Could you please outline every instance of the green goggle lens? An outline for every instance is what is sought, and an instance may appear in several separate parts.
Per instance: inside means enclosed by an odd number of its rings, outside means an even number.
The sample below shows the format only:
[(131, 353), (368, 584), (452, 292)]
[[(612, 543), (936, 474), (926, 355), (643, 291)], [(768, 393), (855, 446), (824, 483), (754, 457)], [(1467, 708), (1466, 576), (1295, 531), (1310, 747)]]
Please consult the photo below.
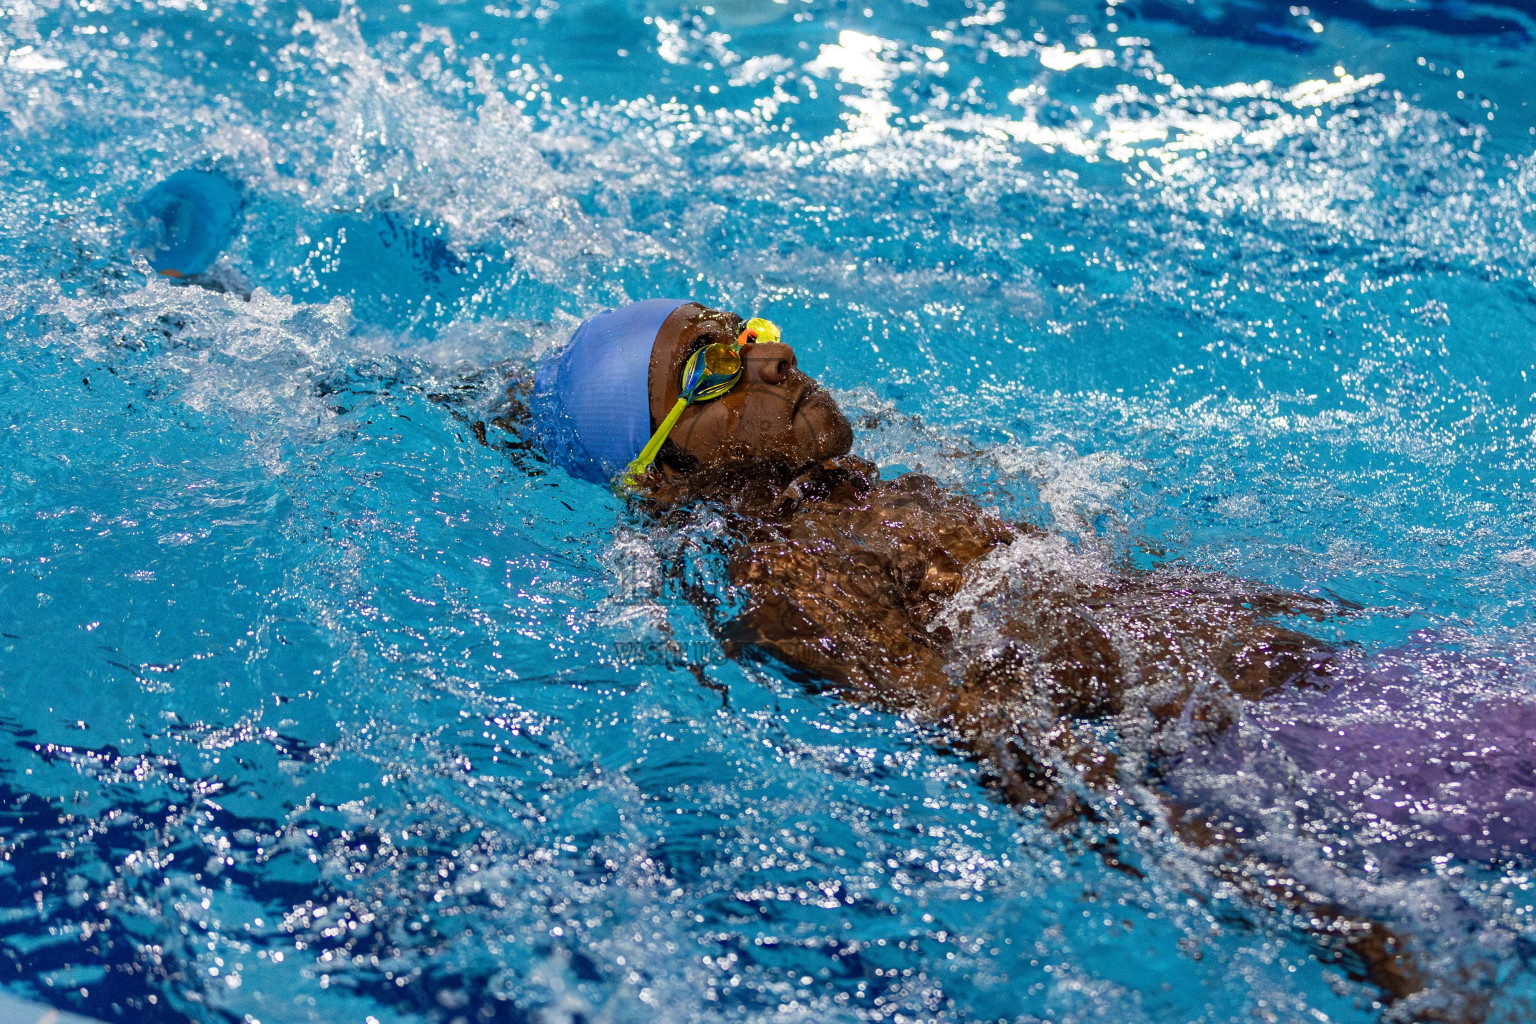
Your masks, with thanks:
[(741, 352), (736, 346), (718, 341), (694, 353), (685, 365), (681, 382), (682, 387), (680, 399), (687, 399), (687, 403), (712, 400), (728, 392), (739, 380), (742, 370)]

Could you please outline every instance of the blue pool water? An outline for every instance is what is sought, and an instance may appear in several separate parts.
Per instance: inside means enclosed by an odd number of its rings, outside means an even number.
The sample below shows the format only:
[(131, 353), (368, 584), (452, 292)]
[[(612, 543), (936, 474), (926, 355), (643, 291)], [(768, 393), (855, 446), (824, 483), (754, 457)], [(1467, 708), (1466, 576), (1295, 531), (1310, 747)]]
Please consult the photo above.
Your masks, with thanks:
[[(900, 719), (811, 694), (767, 668), (724, 661), (702, 619), (666, 580), (679, 564), (706, 587), (719, 571), (691, 536), (648, 528), (606, 493), (472, 434), (503, 386), (593, 310), (630, 298), (689, 293), (779, 321), (806, 366), (855, 413), (857, 444), (890, 474), (914, 468), (1074, 540), (1082, 557), (1182, 564), (1359, 601), (1363, 614), (1310, 629), (1407, 678), (1430, 717), (1445, 701), (1536, 700), (1536, 11), (1527, 3), (1234, 0), (1091, 3), (579, 0), (377, 5), (29, 0), (0, 13), (0, 856), (0, 987), (108, 1021), (1373, 1021), (1384, 1014), (1295, 924), (1226, 890), (1206, 862), (1132, 809), (1107, 808), (1097, 826), (1065, 831), (994, 801), (972, 766)], [(1536, 901), (1527, 867), (1440, 856), (1405, 865), (1344, 822), (1298, 817), (1262, 837), (1271, 856), (1326, 874), (1354, 905), (1409, 927), (1440, 962), (1477, 959), (1498, 978), (1489, 1020), (1531, 1019)], [(160, 280), (128, 255), (126, 213), (150, 184), (185, 167), (218, 168), (245, 188), (244, 222), (216, 273), (252, 298)], [(648, 650), (667, 631), (728, 698)], [(1115, 870), (1093, 849), (1094, 831), (1114, 833), (1137, 874)], [(1212, 785), (1244, 787), (1242, 763)]]

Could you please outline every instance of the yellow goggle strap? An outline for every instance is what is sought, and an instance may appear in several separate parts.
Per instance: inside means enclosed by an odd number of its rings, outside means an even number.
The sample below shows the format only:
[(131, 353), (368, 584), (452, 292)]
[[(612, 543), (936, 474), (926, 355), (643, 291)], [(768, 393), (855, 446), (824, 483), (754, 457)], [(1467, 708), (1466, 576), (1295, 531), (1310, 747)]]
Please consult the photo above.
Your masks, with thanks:
[(640, 480), (651, 466), (681, 414), (689, 404), (689, 398), (685, 396), (679, 398), (645, 446), (626, 469), (622, 477), (622, 485), (631, 488), (638, 486)]

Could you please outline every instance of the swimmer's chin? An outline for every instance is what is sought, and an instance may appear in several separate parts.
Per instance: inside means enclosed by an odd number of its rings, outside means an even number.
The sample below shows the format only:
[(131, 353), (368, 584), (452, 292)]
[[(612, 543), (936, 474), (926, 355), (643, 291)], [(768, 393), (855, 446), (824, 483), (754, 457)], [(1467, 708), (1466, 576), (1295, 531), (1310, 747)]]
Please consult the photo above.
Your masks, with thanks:
[(829, 393), (818, 388), (804, 398), (795, 413), (795, 418), (809, 428), (813, 441), (811, 454), (792, 467), (796, 469), (831, 458), (839, 458), (850, 453), (853, 441), (851, 425)]

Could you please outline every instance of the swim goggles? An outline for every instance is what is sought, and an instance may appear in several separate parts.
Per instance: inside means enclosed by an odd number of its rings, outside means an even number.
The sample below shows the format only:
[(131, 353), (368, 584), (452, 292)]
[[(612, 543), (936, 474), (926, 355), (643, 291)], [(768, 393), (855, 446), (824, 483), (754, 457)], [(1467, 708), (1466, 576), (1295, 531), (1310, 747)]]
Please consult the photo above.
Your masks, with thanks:
[(680, 396), (641, 451), (626, 469), (621, 479), (622, 486), (628, 488), (636, 487), (655, 459), (684, 410), (693, 403), (713, 400), (728, 393), (739, 381), (742, 371), (741, 347), (750, 342), (765, 343), (779, 342), (781, 335), (779, 329), (773, 322), (760, 318), (754, 318), (748, 321), (735, 342), (715, 342), (693, 353), (682, 370)]

